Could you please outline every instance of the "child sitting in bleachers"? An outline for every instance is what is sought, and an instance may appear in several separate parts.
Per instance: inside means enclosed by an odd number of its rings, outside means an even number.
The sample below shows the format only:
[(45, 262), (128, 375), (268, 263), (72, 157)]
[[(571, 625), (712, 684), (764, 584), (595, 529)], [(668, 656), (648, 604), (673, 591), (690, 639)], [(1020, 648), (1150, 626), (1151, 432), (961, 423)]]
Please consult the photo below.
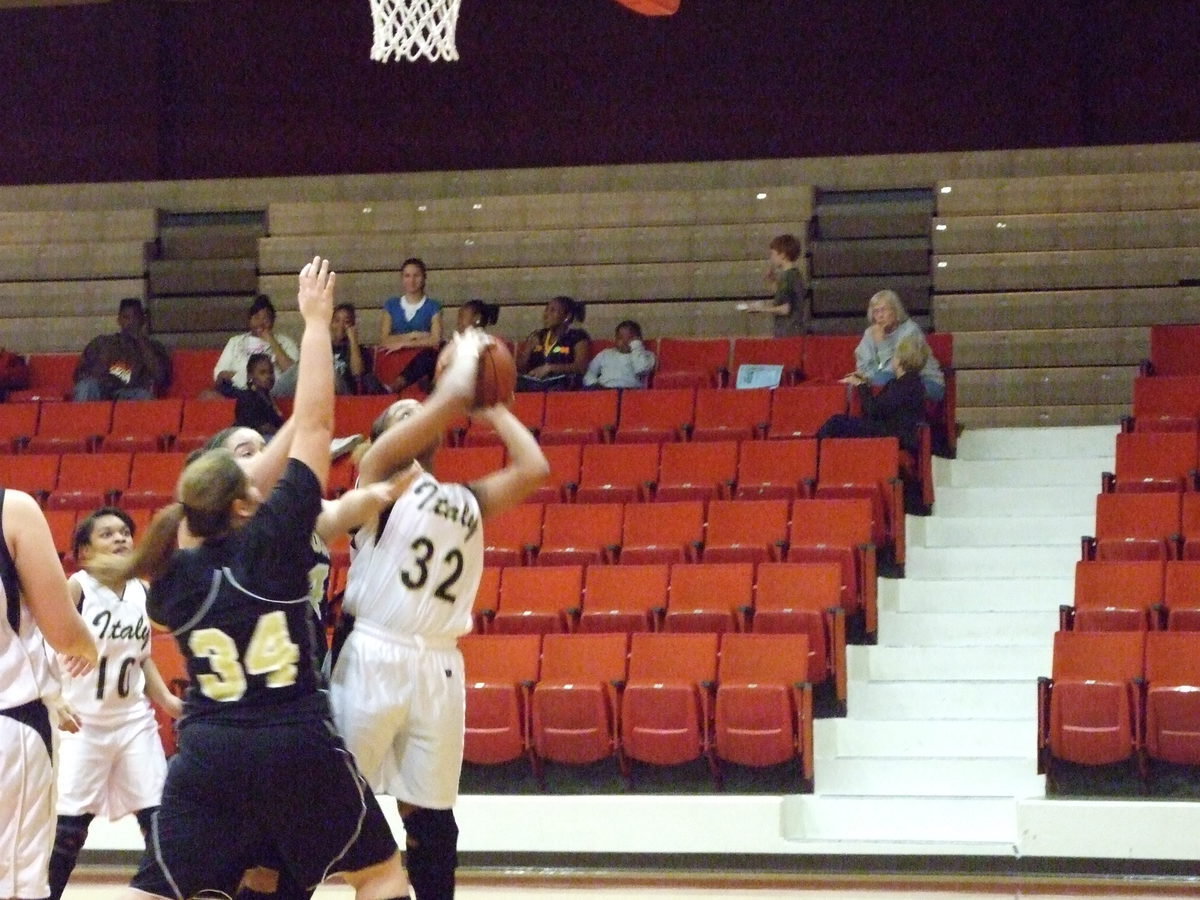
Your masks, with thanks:
[(264, 353), (253, 353), (247, 361), (247, 388), (236, 391), (235, 425), (253, 428), (265, 437), (273, 435), (283, 424), (284, 418), (271, 393), (275, 380), (275, 371), (270, 357)]

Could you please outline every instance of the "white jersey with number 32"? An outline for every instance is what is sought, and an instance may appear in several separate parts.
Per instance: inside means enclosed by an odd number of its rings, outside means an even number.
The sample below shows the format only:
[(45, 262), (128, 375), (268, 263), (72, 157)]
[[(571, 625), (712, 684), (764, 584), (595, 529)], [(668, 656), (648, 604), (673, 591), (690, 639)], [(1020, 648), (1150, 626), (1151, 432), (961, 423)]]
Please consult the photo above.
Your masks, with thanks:
[(472, 608), (483, 570), (483, 525), (478, 499), (464, 484), (442, 484), (427, 472), (418, 477), (394, 505), (383, 521), (382, 534), (375, 534), (372, 526), (362, 528), (355, 537), (356, 551), (349, 571), (343, 609), (356, 617), (397, 633), (456, 638), (472, 629)]

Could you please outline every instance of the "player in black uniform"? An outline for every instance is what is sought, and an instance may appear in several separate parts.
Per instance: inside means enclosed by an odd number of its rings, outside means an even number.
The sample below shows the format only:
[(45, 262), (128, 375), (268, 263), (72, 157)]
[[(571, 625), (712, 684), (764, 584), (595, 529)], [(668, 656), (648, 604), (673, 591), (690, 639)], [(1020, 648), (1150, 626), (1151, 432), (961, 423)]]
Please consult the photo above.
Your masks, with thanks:
[[(322, 483), (328, 473), (333, 404), (332, 366), (329, 335), (335, 277), (318, 257), (300, 273), (299, 306), (305, 322), (295, 407), (296, 424), (286, 471), (265, 502), (229, 451), (213, 450), (189, 465), (180, 480), (177, 503), (157, 515), (138, 551), (111, 564), (152, 578), (148, 606), (152, 619), (173, 631), (185, 656), (190, 678), (178, 753), (172, 763), (145, 854), (131, 885), (138, 892), (183, 900), (202, 892), (233, 896), (244, 872), (267, 847), (297, 883), (311, 888), (336, 871), (357, 889), (360, 900), (379, 900), (407, 895), (407, 879), (390, 826), (333, 727), (323, 682), (315, 667), (317, 621), (308, 597), (313, 528), (321, 507)], [(183, 521), (200, 546), (174, 551), (179, 524)]]

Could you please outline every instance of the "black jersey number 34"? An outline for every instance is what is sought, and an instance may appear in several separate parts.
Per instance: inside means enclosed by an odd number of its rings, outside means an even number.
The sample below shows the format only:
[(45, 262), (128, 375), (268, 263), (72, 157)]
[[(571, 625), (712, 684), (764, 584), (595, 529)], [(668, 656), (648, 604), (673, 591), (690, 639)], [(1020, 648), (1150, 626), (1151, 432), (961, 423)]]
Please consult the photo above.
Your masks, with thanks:
[[(413, 569), (401, 569), (400, 576), (402, 583), (411, 590), (418, 590), (424, 587), (429, 578), (429, 564), (436, 554), (435, 546), (428, 538), (420, 537), (413, 541), (410, 547), (414, 554)], [(442, 563), (449, 567), (450, 571), (447, 577), (438, 584), (433, 593), (436, 598), (451, 603), (456, 602), (456, 596), (452, 591), (455, 584), (461, 576), (464, 565), (463, 553), (459, 548), (453, 547), (442, 556)]]

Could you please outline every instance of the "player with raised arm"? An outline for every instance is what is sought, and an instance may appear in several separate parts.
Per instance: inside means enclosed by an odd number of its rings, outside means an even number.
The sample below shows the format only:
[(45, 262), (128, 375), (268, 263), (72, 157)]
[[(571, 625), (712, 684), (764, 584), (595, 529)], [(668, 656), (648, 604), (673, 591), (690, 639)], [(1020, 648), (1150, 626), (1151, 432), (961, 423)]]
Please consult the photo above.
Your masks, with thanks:
[(472, 605), (483, 570), (483, 527), (489, 518), (523, 501), (547, 478), (549, 466), (534, 438), (503, 404), (472, 413), (495, 428), (507, 448), (509, 465), (468, 485), (440, 483), (432, 474), (432, 458), (447, 428), (474, 401), (478, 358), (487, 337), (472, 329), (456, 336), (452, 360), (437, 380), (434, 393), (422, 404), (412, 400), (397, 401), (375, 422), (372, 444), (360, 462), (360, 486), (388, 479), (416, 463), (421, 470), (394, 505), (358, 531), (343, 606), (344, 617), (351, 626), (335, 660), (331, 688), (336, 722), (374, 790), (395, 796), (406, 829), (408, 870), (415, 891), (420, 900), (445, 900), (454, 894), (458, 831), (453, 812), (461, 770), (465, 725), (464, 667), (456, 639), (472, 630)]
[(45, 701), (60, 691), (46, 646), (73, 659), (72, 671), (81, 673), (97, 662), (97, 647), (89, 629), (71, 602), (66, 581), (46, 520), (36, 502), (26, 493), (0, 488), (0, 595), (4, 602), (4, 614), (0, 619), (0, 897), (32, 900), (49, 895), (48, 870), (55, 829), (54, 778), (50, 713)]
[[(329, 331), (335, 277), (319, 257), (301, 271), (298, 301), (305, 327), (301, 344), (294, 429), (285, 471), (265, 501), (228, 449), (211, 450), (188, 465), (180, 479), (176, 502), (154, 517), (147, 537), (128, 559), (117, 559), (121, 573), (150, 576), (150, 617), (172, 631), (186, 660), (190, 680), (177, 754), (171, 761), (160, 807), (152, 822), (150, 843), (131, 885), (131, 895), (186, 899), (201, 894), (233, 896), (244, 872), (266, 852), (279, 861), (295, 883), (311, 889), (332, 873), (341, 873), (362, 900), (384, 900), (408, 895), (407, 877), (390, 827), (332, 724), (325, 685), (317, 669), (316, 617), (308, 596), (313, 533), (328, 472), (333, 412), (333, 378)], [(198, 546), (174, 549), (183, 522)], [(315, 791), (308, 776), (321, 779)]]

